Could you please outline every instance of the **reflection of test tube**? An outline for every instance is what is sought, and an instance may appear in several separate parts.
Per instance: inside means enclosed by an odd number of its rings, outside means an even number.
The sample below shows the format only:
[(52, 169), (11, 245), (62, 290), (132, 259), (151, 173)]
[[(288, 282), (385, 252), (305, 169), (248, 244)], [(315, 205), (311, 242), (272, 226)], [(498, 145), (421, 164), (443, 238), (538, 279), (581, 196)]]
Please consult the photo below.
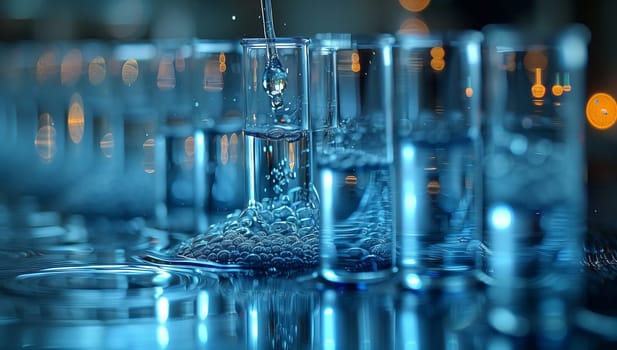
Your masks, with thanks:
[(377, 292), (336, 291), (332, 289), (326, 289), (321, 293), (319, 323), (319, 332), (320, 349), (395, 349), (395, 342), (399, 339), (395, 335), (395, 315), (393, 302), (391, 296)]
[(283, 96), (283, 107), (273, 109), (270, 98), (266, 93), (262, 84), (262, 75), (267, 64), (268, 42), (264, 39), (243, 39), (243, 64), (245, 103), (245, 125), (244, 130), (246, 153), (246, 168), (247, 200), (250, 207), (265, 201), (277, 205), (290, 200), (294, 202), (311, 202), (310, 153), (309, 121), (308, 108), (308, 50), (309, 40), (301, 38), (277, 38), (275, 42), (279, 60), (287, 70), (287, 81)]

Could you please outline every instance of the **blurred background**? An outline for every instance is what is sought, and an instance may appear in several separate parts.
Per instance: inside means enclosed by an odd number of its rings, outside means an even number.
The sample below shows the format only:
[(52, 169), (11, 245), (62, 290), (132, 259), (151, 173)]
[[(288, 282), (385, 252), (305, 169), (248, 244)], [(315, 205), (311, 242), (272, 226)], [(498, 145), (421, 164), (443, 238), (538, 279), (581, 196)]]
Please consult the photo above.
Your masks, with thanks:
[[(273, 0), (272, 5), (277, 36), (310, 36), (320, 32), (341, 32), (362, 33), (385, 32), (436, 32), (454, 29), (480, 29), (489, 23), (511, 23), (531, 28), (538, 33), (549, 32), (567, 22), (582, 22), (589, 28), (591, 33), (589, 56), (587, 91), (588, 98), (599, 91), (617, 97), (617, 48), (613, 40), (617, 35), (617, 21), (613, 18), (617, 10), (617, 2), (613, 0), (503, 0), (497, 1), (479, 0), (329, 0), (295, 1)], [(103, 1), (63, 0), (5, 0), (0, 3), (0, 41), (7, 45), (18, 41), (95, 40), (126, 42), (173, 38), (223, 39), (262, 36), (260, 4), (258, 0), (181, 0), (173, 1), (151, 0), (111, 0)], [(617, 145), (616, 127), (611, 126), (599, 129), (586, 122), (586, 141), (590, 202), (589, 211), (591, 219), (612, 218), (612, 203), (617, 165), (617, 154), (613, 151)], [(611, 104), (601, 110), (613, 120), (617, 111)]]

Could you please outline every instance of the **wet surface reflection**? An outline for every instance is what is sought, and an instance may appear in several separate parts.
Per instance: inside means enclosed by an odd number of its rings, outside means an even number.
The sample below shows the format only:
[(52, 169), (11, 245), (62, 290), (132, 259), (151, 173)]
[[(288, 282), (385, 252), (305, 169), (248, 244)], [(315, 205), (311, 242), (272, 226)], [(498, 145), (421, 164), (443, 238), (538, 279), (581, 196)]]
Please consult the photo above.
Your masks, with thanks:
[[(500, 314), (491, 309), (490, 288), (480, 284), (446, 284), (431, 290), (402, 290), (395, 279), (383, 283), (348, 285), (328, 283), (306, 271), (289, 274), (258, 274), (246, 270), (173, 260), (160, 252), (187, 237), (151, 228), (142, 220), (113, 222), (103, 220), (81, 221), (77, 218), (56, 222), (50, 218), (38, 217), (39, 226), (27, 225), (2, 226), (0, 278), (0, 338), (4, 348), (117, 349), (122, 348), (177, 349), (195, 348), (214, 349), (226, 348), (235, 349), (515, 349), (519, 348), (556, 349), (598, 349), (613, 345), (617, 340), (617, 313), (611, 300), (616, 284), (612, 274), (587, 274), (588, 300), (565, 328), (555, 328), (559, 319), (538, 318), (542, 323), (528, 325), (533, 331), (518, 334), (504, 331), (513, 321), (505, 311)], [(534, 305), (550, 308), (550, 297), (520, 289), (521, 312), (528, 315), (539, 311), (529, 307), (528, 295), (545, 300)], [(600, 236), (592, 244), (594, 254), (612, 249)]]

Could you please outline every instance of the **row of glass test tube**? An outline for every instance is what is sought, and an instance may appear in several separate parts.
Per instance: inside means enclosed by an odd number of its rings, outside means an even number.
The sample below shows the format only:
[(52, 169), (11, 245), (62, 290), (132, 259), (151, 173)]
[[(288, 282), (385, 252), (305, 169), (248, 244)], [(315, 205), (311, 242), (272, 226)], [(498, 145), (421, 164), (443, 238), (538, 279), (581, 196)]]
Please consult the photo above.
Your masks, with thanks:
[[(574, 25), (544, 36), (505, 26), (488, 26), (483, 32), (469, 31), (423, 36), (323, 34), (310, 38), (280, 38), (273, 41), (287, 76), (282, 106), (273, 107), (261, 81), (269, 55), (266, 40), (220, 41), (197, 40), (132, 43), (70, 42), (8, 44), (2, 58), (0, 146), (0, 202), (8, 215), (0, 216), (12, 228), (31, 224), (31, 213), (41, 211), (120, 218), (144, 216), (156, 227), (177, 231), (201, 233), (236, 210), (269, 211), (278, 233), (292, 231), (299, 236), (319, 232), (319, 275), (334, 283), (364, 283), (397, 277), (405, 288), (418, 289), (480, 278), (494, 288), (497, 304), (509, 305), (523, 295), (512, 290), (531, 287), (552, 295), (577, 295), (585, 216), (585, 170), (583, 128), (583, 105), (588, 34), (585, 28)], [(248, 218), (260, 224), (263, 214)]]

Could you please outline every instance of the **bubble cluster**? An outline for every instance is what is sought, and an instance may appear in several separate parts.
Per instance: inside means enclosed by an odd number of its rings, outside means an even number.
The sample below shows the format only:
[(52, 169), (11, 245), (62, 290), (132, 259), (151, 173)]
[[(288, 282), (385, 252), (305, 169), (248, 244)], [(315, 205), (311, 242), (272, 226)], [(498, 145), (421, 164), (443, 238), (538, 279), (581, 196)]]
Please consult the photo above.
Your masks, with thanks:
[[(270, 174), (266, 175), (265, 179), (272, 182), (272, 189), (276, 195), (283, 195), (284, 191), (287, 187), (290, 181), (296, 179), (297, 175), (295, 171), (291, 170), (286, 159), (284, 159), (279, 162), (279, 164), (271, 170)], [(281, 207), (276, 209), (282, 209)]]
[(223, 222), (213, 225), (204, 233), (193, 238), (176, 248), (175, 255), (186, 258), (209, 261), (220, 264), (241, 265), (251, 269), (276, 270), (292, 270), (309, 269), (317, 266), (319, 241), (318, 230), (318, 210), (315, 203), (300, 200), (292, 202), (289, 196), (284, 195), (275, 200), (267, 198), (253, 206), (230, 216)]

